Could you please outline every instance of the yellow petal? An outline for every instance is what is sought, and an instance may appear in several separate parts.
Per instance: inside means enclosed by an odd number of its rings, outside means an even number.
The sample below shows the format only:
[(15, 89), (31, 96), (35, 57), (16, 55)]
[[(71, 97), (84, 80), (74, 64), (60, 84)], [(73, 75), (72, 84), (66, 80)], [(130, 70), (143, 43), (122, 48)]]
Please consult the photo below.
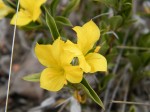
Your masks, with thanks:
[(57, 64), (51, 52), (52, 52), (52, 48), (51, 50), (52, 46), (50, 45), (42, 45), (36, 44), (35, 51), (35, 53), (37, 57), (41, 64), (42, 64), (47, 67), (53, 67), (57, 66)]
[(8, 13), (8, 11), (6, 10), (1, 10), (0, 8), (0, 19), (4, 18)]
[(53, 56), (56, 61), (57, 59), (57, 63), (60, 65), (61, 64), (60, 59), (60, 57), (63, 52), (64, 41), (60, 40), (60, 38), (57, 39), (57, 41), (56, 39), (52, 45), (52, 50), (51, 51)]
[(70, 40), (66, 40), (68, 41), (64, 44), (64, 50), (69, 52), (76, 56), (78, 56), (83, 55), (83, 54), (77, 45), (77, 44), (72, 43)]
[(68, 52), (64, 51), (63, 51), (60, 56), (60, 63), (62, 66), (67, 65), (68, 65), (72, 62), (73, 58), (73, 55)]
[(33, 14), (32, 18), (34, 22), (35, 21), (39, 18), (39, 17), (41, 13), (41, 9), (38, 7), (39, 8), (35, 8)]
[(64, 46), (64, 50), (70, 53), (69, 55), (68, 53), (68, 56), (73, 58), (74, 57), (78, 57), (79, 61), (79, 65), (83, 70), (83, 71), (87, 73), (88, 72), (90, 71), (90, 67), (86, 61), (82, 52), (77, 45), (78, 44), (75, 44), (68, 40), (65, 44)]
[(73, 30), (76, 31), (77, 35), (77, 43), (80, 48), (82, 51), (84, 55), (90, 50), (91, 50), (96, 41), (99, 39), (100, 35), (100, 31), (97, 25), (96, 25), (92, 20), (88, 22), (81, 27), (79, 26), (74, 27)]
[(51, 91), (59, 91), (64, 86), (65, 82), (65, 77), (64, 72), (57, 69), (51, 68), (48, 68), (44, 69), (41, 75), (40, 80), (40, 84), (41, 88)]
[(10, 8), (11, 7), (6, 6), (2, 0), (0, 0), (0, 19), (2, 19), (3, 18), (11, 12), (14, 10)]
[(21, 7), (32, 12), (34, 11), (32, 10), (36, 7), (34, 6), (38, 7), (36, 6), (40, 7), (44, 2), (45, 4), (46, 0), (20, 0), (20, 3)]
[(20, 0), (21, 7), (28, 11), (29, 11), (32, 16), (32, 20), (35, 21), (38, 19), (41, 13), (40, 5), (41, 6), (44, 2), (45, 4), (46, 0)]
[(80, 83), (83, 77), (83, 72), (79, 66), (73, 66), (69, 65), (71, 66), (66, 66), (64, 67), (65, 71), (66, 78), (69, 82), (74, 83)]
[[(19, 26), (23, 26), (29, 24), (32, 20), (31, 16), (29, 12), (24, 10), (20, 10), (18, 13), (17, 24)], [(17, 14), (15, 14), (12, 19), (11, 22), (11, 24), (15, 25)]]
[(107, 62), (104, 56), (101, 55), (97, 53), (89, 53), (88, 56), (87, 54), (85, 58), (87, 62), (91, 67), (91, 71), (90, 72), (92, 73), (98, 71), (102, 71), (106, 72), (107, 70)]
[[(29, 11), (33, 11), (35, 2), (35, 0), (20, 0), (20, 3), (21, 7)], [(36, 0), (36, 1), (37, 1), (38, 0)]]
[(79, 65), (83, 70), (86, 74), (87, 73), (91, 71), (91, 67), (86, 61), (86, 60), (84, 56), (77, 57), (79, 58)]
[(39, 17), (41, 13), (41, 9), (40, 8), (42, 4), (46, 2), (46, 0), (37, 0), (39, 1), (35, 0), (36, 3), (34, 7), (33, 14), (33, 21), (36, 21)]
[[(84, 56), (83, 55), (81, 51), (78, 47), (77, 44), (72, 43), (70, 40), (66, 40), (68, 41), (65, 43), (63, 48), (64, 52), (66, 55), (62, 57), (62, 61), (64, 59), (67, 59), (68, 60), (67, 63), (72, 61), (74, 57)], [(64, 64), (65, 64), (65, 60), (64, 60)], [(66, 57), (65, 58), (65, 56), (66, 56)]]

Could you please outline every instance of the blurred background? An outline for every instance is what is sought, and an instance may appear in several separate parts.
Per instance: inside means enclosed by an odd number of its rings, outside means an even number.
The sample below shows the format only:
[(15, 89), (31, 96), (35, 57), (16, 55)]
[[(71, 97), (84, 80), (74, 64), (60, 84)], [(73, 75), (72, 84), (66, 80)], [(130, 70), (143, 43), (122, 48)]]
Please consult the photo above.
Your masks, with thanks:
[[(150, 112), (150, 0), (57, 0), (55, 15), (67, 17), (74, 26), (78, 25), (82, 25), (91, 19), (98, 25), (101, 31), (101, 37), (97, 44), (102, 46), (99, 52), (107, 58), (108, 66), (108, 71), (106, 74), (102, 73), (95, 73), (95, 75), (91, 75), (85, 76), (90, 84), (97, 93), (105, 105), (105, 111), (103, 110), (89, 98), (86, 99), (86, 103), (78, 103), (76, 99), (73, 96), (73, 91), (66, 87), (57, 93), (46, 91), (40, 88), (38, 83), (33, 83), (25, 81), (21, 78), (29, 74), (40, 72), (45, 68), (39, 63), (34, 54), (34, 47), (37, 41), (41, 43), (50, 43), (50, 32), (41, 28), (30, 27), (23, 28), (19, 27), (17, 28), (14, 52), (10, 90), (8, 106), (8, 112), (92, 112)], [(0, 20), (0, 112), (4, 112), (9, 71), (11, 48), (14, 26), (10, 25), (10, 17), (7, 17)], [(62, 37), (66, 37), (73, 41), (75, 36), (76, 38), (75, 32), (73, 32), (70, 26), (64, 25), (61, 24), (59, 28)], [(48, 4), (52, 3), (52, 0), (47, 0)], [(133, 102), (130, 104), (126, 104), (126, 101)], [(64, 13), (67, 8), (68, 12)], [(15, 3), (15, 0), (11, 0)], [(122, 101), (120, 102), (114, 102), (116, 101)]]

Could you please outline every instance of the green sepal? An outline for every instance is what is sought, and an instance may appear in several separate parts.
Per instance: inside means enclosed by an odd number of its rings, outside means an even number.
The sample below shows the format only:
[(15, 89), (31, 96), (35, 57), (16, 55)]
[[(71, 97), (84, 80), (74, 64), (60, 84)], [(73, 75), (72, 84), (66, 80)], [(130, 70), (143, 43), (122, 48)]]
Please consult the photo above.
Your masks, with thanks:
[(23, 76), (23, 80), (28, 81), (35, 82), (39, 82), (40, 80), (41, 73), (34, 73), (36, 74), (31, 74), (24, 77)]
[(105, 110), (104, 106), (101, 100), (97, 94), (92, 88), (86, 80), (87, 79), (83, 78), (80, 84), (87, 94), (91, 97), (93, 101), (103, 108)]

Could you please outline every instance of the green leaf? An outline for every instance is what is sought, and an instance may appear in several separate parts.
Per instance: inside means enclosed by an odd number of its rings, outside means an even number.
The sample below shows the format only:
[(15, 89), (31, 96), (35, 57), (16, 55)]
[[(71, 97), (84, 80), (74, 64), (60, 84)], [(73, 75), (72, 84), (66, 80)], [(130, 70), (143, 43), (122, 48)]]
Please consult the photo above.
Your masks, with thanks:
[(60, 35), (58, 31), (58, 29), (56, 23), (54, 19), (51, 15), (47, 8), (45, 6), (46, 16), (46, 22), (49, 29), (53, 38), (54, 38), (55, 41)]
[(67, 16), (75, 9), (77, 9), (75, 8), (79, 5), (80, 1), (81, 0), (71, 0), (67, 7), (65, 9), (62, 14), (63, 16)]
[(107, 32), (108, 26), (104, 20), (103, 19), (100, 23), (100, 28), (102, 33), (105, 32)]
[(109, 21), (109, 22), (111, 29), (115, 30), (116, 29), (122, 24), (123, 20), (124, 19), (120, 16), (114, 16), (110, 18)]
[(131, 63), (134, 70), (134, 71), (138, 71), (142, 64), (142, 62), (140, 56), (139, 56), (135, 54), (130, 54), (128, 57)]
[(93, 0), (99, 2), (100, 2), (108, 6), (110, 6), (116, 8), (117, 4), (118, 1), (116, 0)]
[(85, 91), (93, 100), (94, 101), (100, 106), (104, 109), (105, 109), (103, 104), (99, 97), (96, 93), (88, 83), (85, 79), (86, 78), (83, 78), (80, 84), (81, 84), (81, 85)]
[(58, 5), (58, 2), (59, 4), (60, 0), (52, 0), (51, 4), (50, 5), (51, 13), (54, 17), (54, 14), (56, 14), (56, 9)]
[(136, 110), (135, 106), (131, 106), (129, 110), (129, 112), (136, 112)]
[(150, 33), (149, 33), (142, 35), (140, 39), (139, 37), (138, 44), (139, 46), (144, 47), (150, 48), (150, 43), (149, 45), (150, 41)]
[(56, 23), (59, 24), (66, 26), (73, 26), (68, 18), (61, 16), (56, 16), (55, 19)]
[(34, 82), (39, 82), (40, 80), (41, 73), (34, 73), (36, 74), (31, 74), (24, 77), (23, 76), (23, 80)]

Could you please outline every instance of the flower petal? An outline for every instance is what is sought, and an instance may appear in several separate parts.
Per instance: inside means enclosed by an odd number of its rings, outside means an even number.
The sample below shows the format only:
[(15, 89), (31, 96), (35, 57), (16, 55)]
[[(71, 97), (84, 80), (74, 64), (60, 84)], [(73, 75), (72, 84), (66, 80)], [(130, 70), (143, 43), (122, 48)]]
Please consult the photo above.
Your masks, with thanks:
[(65, 71), (66, 78), (69, 82), (74, 83), (80, 83), (83, 77), (83, 72), (79, 66), (73, 66), (69, 65), (71, 66), (66, 66), (64, 67)]
[(0, 19), (2, 19), (3, 18), (11, 12), (13, 12), (13, 9), (12, 9), (4, 4), (3, 0), (0, 0)]
[(6, 16), (9, 12), (8, 11), (4, 9), (2, 11), (0, 8), (0, 20)]
[(83, 55), (81, 51), (78, 47), (77, 44), (72, 43), (70, 40), (69, 40), (68, 39), (64, 46), (64, 50), (65, 50), (72, 53), (73, 54), (77, 56)]
[(32, 20), (35, 21), (38, 19), (41, 13), (40, 5), (41, 6), (44, 2), (45, 4), (46, 0), (20, 0), (21, 7), (25, 9), (27, 11), (29, 11), (32, 17)]
[(44, 69), (41, 75), (40, 80), (40, 84), (41, 88), (51, 91), (59, 91), (64, 85), (66, 81), (65, 78), (64, 72), (61, 71), (57, 69), (51, 68), (47, 68), (45, 69)]
[[(29, 12), (28, 12), (24, 10), (21, 10), (18, 12), (17, 25), (22, 26), (29, 24), (32, 20), (32, 19)], [(17, 14), (15, 14), (12, 19), (11, 22), (11, 24), (15, 25), (15, 21), (16, 21)]]
[[(61, 56), (61, 58), (64, 64), (66, 63), (67, 65), (68, 61), (70, 64), (71, 62), (73, 59), (73, 58), (81, 56), (83, 56), (82, 52), (81, 51), (78, 47), (77, 44), (72, 43), (70, 40), (66, 40), (68, 41), (65, 43), (63, 48), (64, 52), (65, 55)], [(63, 60), (65, 59), (69, 60), (67, 61)], [(65, 58), (65, 56), (66, 56), (66, 57)]]
[(37, 57), (41, 64), (42, 64), (47, 67), (53, 67), (57, 66), (57, 64), (51, 52), (52, 52), (51, 48), (53, 47), (50, 45), (42, 45), (36, 44), (35, 51), (35, 53)]
[(64, 41), (60, 40), (60, 38), (57, 39), (57, 41), (56, 39), (52, 45), (52, 50), (51, 51), (53, 56), (56, 61), (57, 59), (57, 62), (60, 66), (61, 63), (60, 58), (63, 52)]
[(83, 71), (87, 73), (88, 72), (90, 71), (90, 67), (86, 61), (82, 52), (77, 45), (77, 44), (72, 43), (71, 41), (68, 41), (65, 43), (64, 50), (70, 53), (68, 56), (72, 57), (73, 60), (74, 57), (78, 57), (79, 61), (79, 65), (83, 70)]
[(86, 60), (84, 56), (77, 57), (79, 58), (79, 65), (83, 70), (86, 74), (87, 73), (91, 71), (91, 67), (86, 61)]
[(35, 0), (20, 0), (20, 3), (21, 7), (29, 11), (33, 11), (34, 6), (35, 2)]
[(34, 7), (33, 14), (33, 21), (36, 21), (39, 17), (41, 13), (41, 9), (40, 8), (42, 4), (46, 2), (46, 0), (35, 0), (36, 3)]
[(87, 62), (91, 67), (91, 71), (90, 72), (92, 73), (98, 71), (107, 71), (107, 62), (104, 56), (101, 55), (97, 53), (91, 53), (87, 54), (85, 58)]
[(97, 25), (96, 25), (92, 20), (88, 22), (81, 27), (79, 26), (74, 27), (73, 30), (76, 31), (77, 35), (77, 41), (78, 39), (77, 43), (79, 47), (82, 51), (84, 55), (90, 50), (91, 50), (96, 41), (99, 39), (100, 35), (100, 31)]

